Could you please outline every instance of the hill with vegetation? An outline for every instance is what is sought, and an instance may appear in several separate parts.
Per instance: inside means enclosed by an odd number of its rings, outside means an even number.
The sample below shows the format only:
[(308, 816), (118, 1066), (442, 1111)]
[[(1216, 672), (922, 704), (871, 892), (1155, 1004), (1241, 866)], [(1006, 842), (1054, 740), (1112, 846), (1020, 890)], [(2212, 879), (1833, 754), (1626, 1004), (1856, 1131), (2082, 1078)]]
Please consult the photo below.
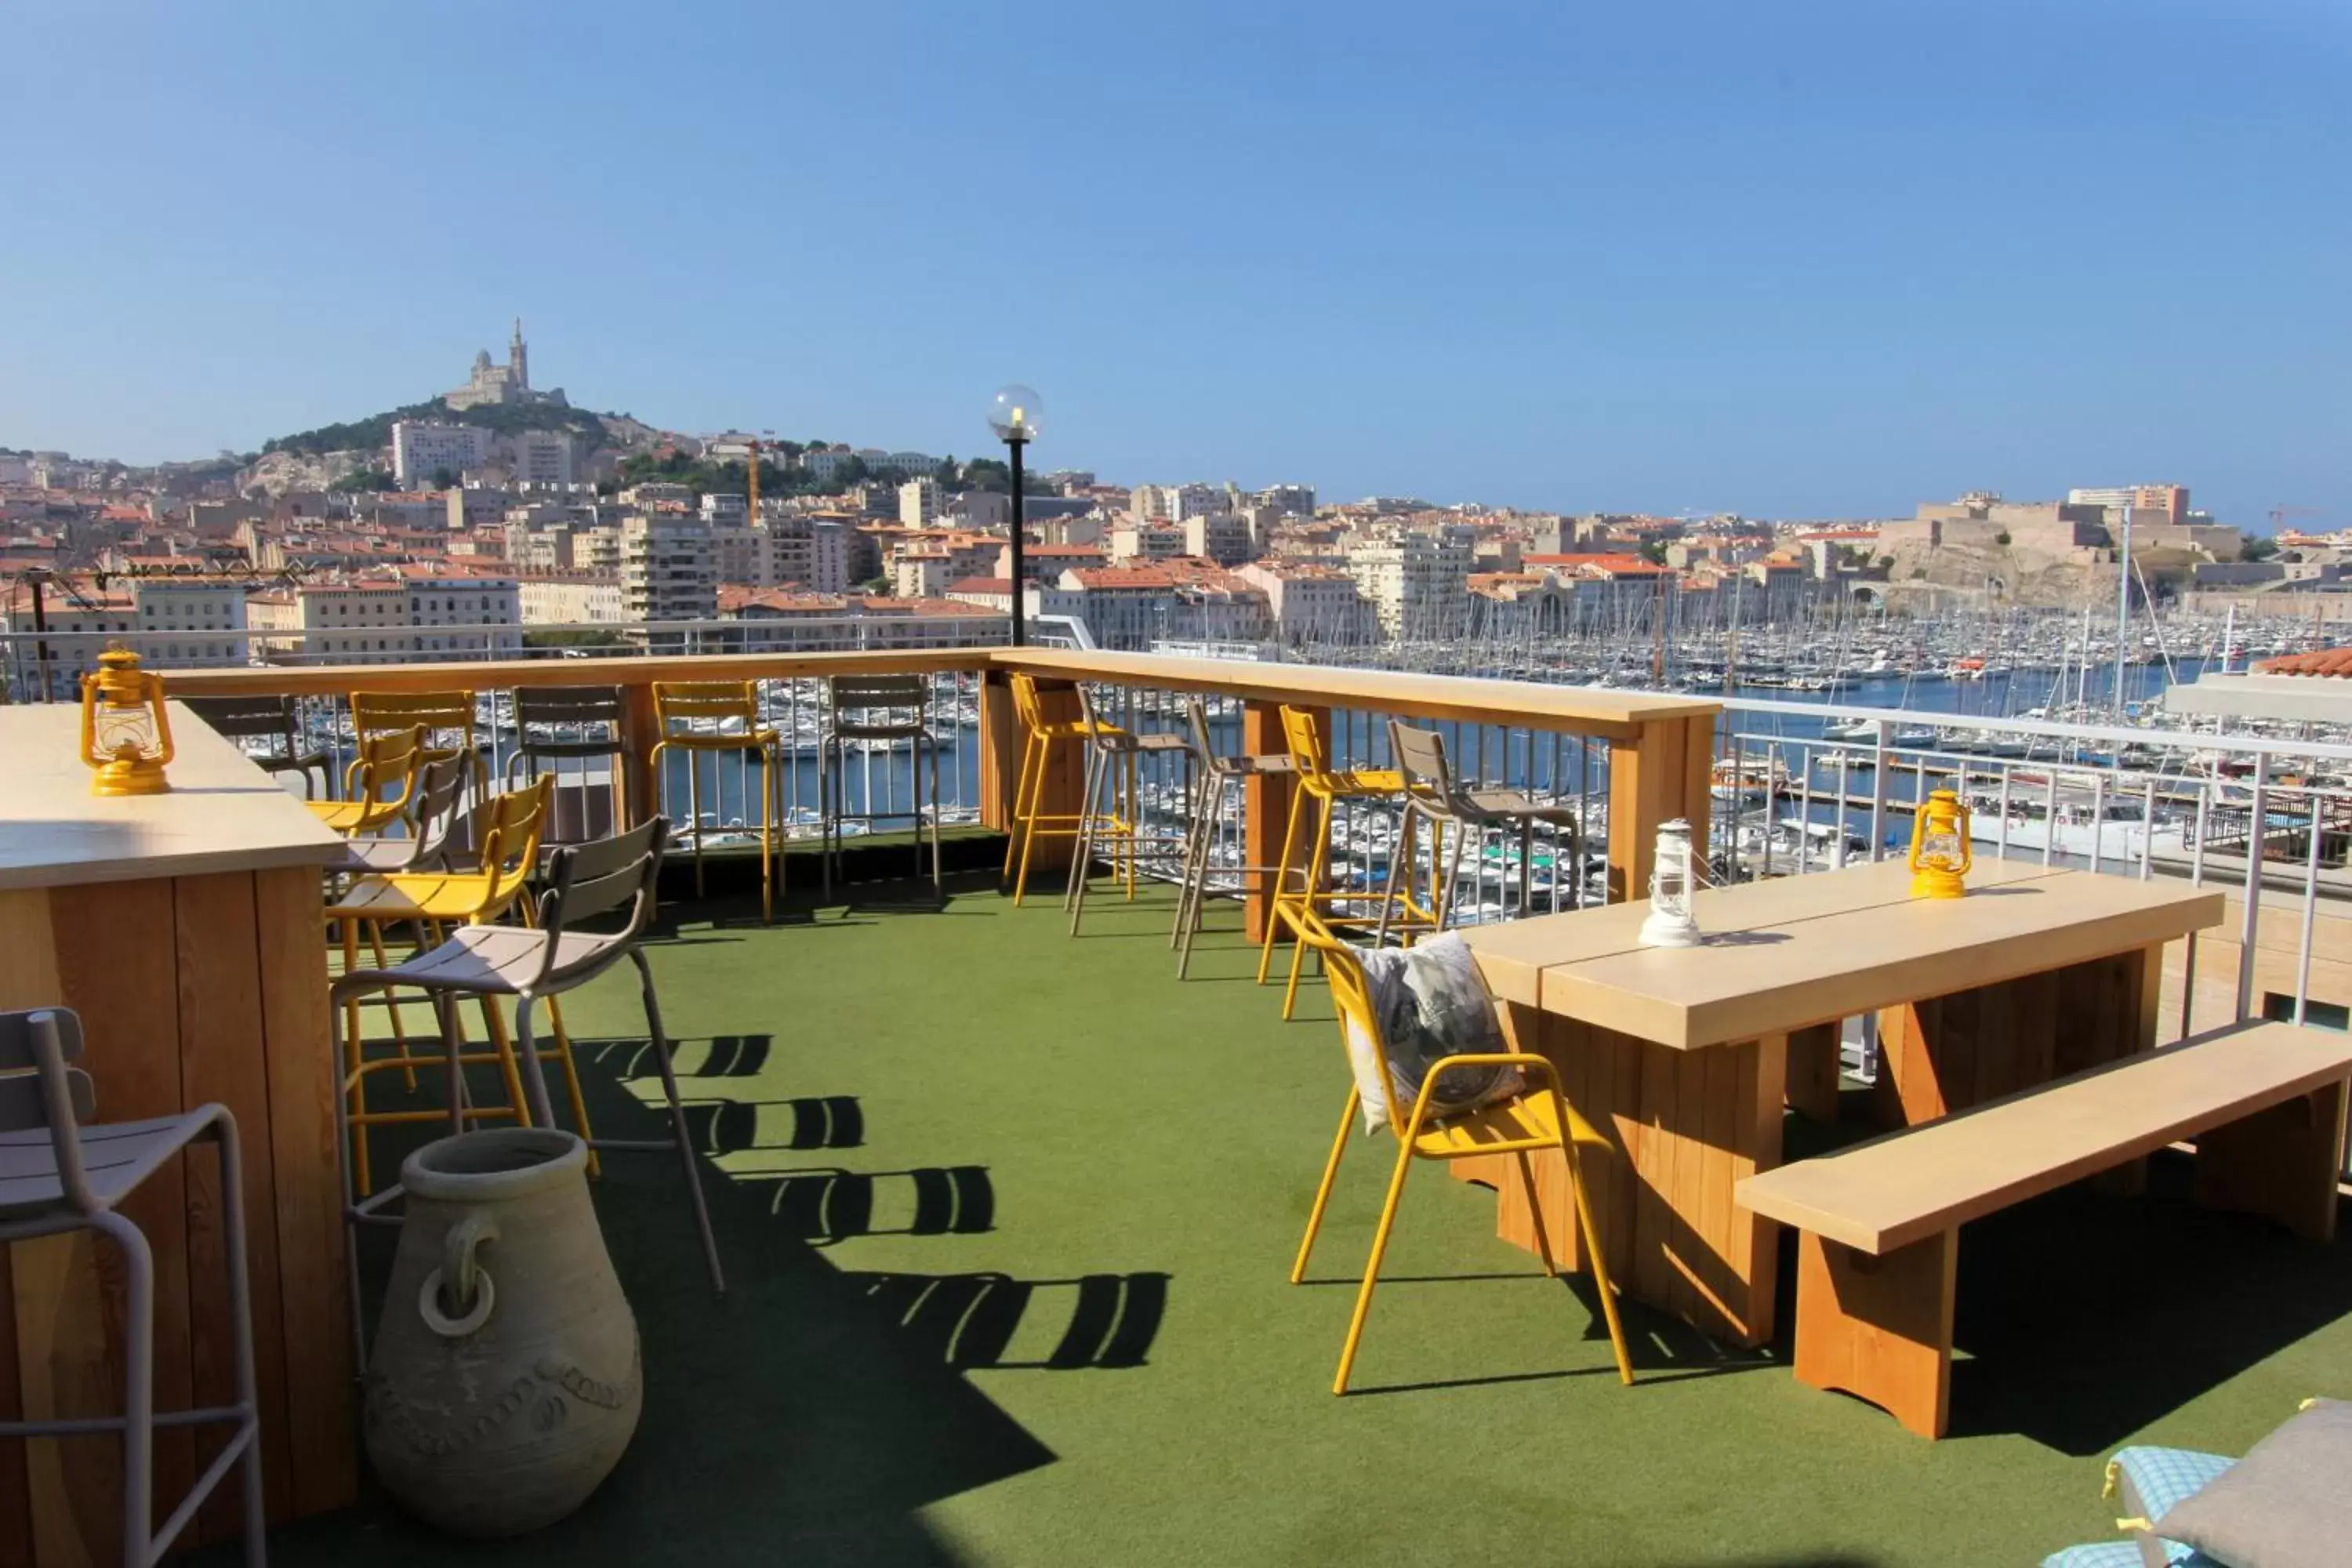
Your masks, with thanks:
[(488, 405), (454, 411), (439, 396), (430, 400), (352, 421), (333, 424), (269, 440), (261, 447), (264, 455), (284, 452), (306, 457), (349, 451), (373, 451), (390, 445), (392, 425), (401, 421), (424, 421), (480, 426), (506, 436), (530, 431), (559, 431), (570, 434), (592, 447), (613, 442), (607, 424), (635, 423), (624, 416), (604, 416), (579, 408), (550, 404)]

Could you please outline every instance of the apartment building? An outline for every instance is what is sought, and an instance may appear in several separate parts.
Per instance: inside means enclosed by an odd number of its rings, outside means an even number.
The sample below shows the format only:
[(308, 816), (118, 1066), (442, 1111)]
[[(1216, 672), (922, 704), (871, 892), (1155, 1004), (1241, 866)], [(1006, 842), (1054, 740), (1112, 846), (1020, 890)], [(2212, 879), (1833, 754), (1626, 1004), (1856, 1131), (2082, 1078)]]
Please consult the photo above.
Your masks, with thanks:
[(1349, 572), (1372, 609), (1383, 636), (1391, 639), (1426, 639), (1461, 635), (1467, 607), (1465, 584), (1475, 560), (1475, 534), (1468, 525), (1448, 524), (1428, 531), (1398, 531), (1351, 542), (1345, 551)]
[(1328, 564), (1271, 561), (1242, 565), (1234, 575), (1257, 587), (1266, 597), (1269, 614), (1269, 635), (1291, 646), (1311, 641), (1351, 641), (1363, 637), (1377, 622), (1354, 577), (1343, 569)]
[(902, 526), (926, 529), (933, 526), (939, 518), (941, 503), (941, 489), (936, 479), (929, 477), (921, 477), (910, 480), (900, 486), (898, 492), (898, 518)]
[(616, 577), (573, 573), (521, 575), (517, 585), (521, 622), (526, 626), (554, 626), (592, 624), (617, 624), (625, 619), (622, 585)]
[(572, 437), (560, 432), (527, 431), (516, 434), (511, 439), (513, 477), (520, 482), (533, 485), (569, 486), (573, 480), (575, 456)]
[[(625, 619), (634, 623), (710, 620), (716, 614), (718, 576), (713, 553), (711, 524), (700, 517), (679, 511), (664, 510), (627, 517), (621, 528), (621, 571)], [(647, 646), (673, 646), (684, 643), (683, 633), (652, 634)]]
[(1222, 566), (1235, 566), (1255, 558), (1258, 549), (1249, 516), (1242, 513), (1220, 510), (1186, 518), (1181, 525), (1183, 555), (1213, 560)]
[(476, 653), (494, 656), (512, 653), (521, 647), (519, 584), (513, 576), (466, 574), (428, 566), (400, 567), (399, 575), (408, 594), (407, 624), (413, 629), (412, 650), (425, 655)]
[(857, 569), (864, 538), (845, 521), (810, 514), (790, 514), (769, 520), (765, 526), (771, 541), (772, 578), (777, 584), (798, 584), (813, 592), (839, 594), (878, 571), (878, 566), (861, 574)]
[(147, 667), (160, 669), (240, 665), (247, 662), (244, 637), (248, 584), (240, 580), (166, 577), (134, 578), (131, 594), (142, 637), (137, 646)]
[[(140, 631), (137, 603), (130, 593), (98, 593), (85, 589), (69, 595), (51, 586), (45, 591), (42, 620), (49, 636), (47, 646), (48, 692), (54, 700), (71, 700), (76, 696), (81, 676), (97, 668), (97, 658), (113, 634), (129, 634)], [(6, 627), (12, 637), (9, 668), (25, 673), (26, 695), (38, 695), (40, 689), (36, 652), (33, 588), (20, 580), (10, 578), (5, 586)]]
[(492, 432), (480, 426), (419, 421), (397, 421), (391, 427), (394, 478), (404, 489), (421, 488), (433, 482), (437, 472), (454, 476), (480, 468), (488, 459)]

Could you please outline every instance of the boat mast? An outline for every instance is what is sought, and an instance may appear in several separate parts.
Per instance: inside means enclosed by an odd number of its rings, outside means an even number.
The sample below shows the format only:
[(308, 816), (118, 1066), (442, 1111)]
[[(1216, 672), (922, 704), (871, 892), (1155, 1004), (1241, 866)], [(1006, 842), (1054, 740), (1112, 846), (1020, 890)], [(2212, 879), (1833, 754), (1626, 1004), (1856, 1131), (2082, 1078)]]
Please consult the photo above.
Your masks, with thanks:
[(2116, 663), (2113, 717), (2120, 723), (2124, 710), (2131, 574), (2130, 552), (2134, 506), (2129, 500), (2122, 505), (2118, 583)]

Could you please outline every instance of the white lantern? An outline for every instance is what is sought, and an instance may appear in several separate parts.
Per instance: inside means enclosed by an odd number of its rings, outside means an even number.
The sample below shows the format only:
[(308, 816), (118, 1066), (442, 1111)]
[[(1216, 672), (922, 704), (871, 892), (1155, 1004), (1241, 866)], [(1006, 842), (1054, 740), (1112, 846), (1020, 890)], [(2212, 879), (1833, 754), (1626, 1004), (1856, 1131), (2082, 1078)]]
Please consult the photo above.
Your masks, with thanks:
[(1674, 819), (1661, 825), (1656, 846), (1650, 890), (1652, 908), (1641, 929), (1639, 939), (1647, 947), (1687, 947), (1699, 944), (1701, 933), (1693, 911), (1693, 893), (1696, 887), (1690, 826), (1686, 820)]

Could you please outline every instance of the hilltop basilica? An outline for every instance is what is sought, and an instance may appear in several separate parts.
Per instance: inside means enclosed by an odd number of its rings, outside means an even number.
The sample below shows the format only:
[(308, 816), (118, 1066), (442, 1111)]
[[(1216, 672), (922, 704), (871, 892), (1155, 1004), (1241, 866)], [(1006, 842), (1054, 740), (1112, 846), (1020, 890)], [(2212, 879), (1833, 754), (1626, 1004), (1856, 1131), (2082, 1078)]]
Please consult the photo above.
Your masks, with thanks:
[(443, 395), (444, 403), (454, 411), (479, 406), (537, 404), (568, 405), (566, 395), (561, 388), (546, 392), (532, 391), (528, 379), (528, 353), (519, 317), (514, 323), (508, 363), (503, 366), (494, 365), (487, 350), (477, 353), (467, 384)]

